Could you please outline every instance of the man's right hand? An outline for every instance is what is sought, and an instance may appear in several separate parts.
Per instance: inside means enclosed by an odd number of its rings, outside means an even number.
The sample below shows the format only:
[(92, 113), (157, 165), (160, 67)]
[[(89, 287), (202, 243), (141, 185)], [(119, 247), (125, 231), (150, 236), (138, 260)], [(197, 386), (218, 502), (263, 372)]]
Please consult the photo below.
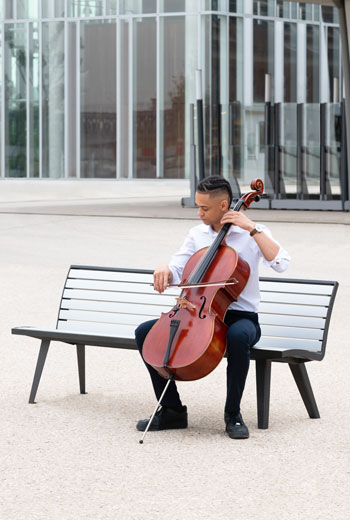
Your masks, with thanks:
[(155, 270), (153, 275), (154, 279), (154, 289), (160, 293), (164, 292), (164, 291), (168, 286), (171, 282), (173, 278), (173, 275), (171, 271), (167, 265), (159, 265)]

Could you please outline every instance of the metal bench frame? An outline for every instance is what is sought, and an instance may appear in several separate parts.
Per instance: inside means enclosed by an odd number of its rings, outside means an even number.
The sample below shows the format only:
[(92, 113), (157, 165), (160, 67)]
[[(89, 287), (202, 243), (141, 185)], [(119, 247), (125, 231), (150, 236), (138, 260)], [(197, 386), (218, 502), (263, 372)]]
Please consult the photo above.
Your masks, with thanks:
[[(256, 364), (256, 380), (258, 428), (267, 430), (269, 422), (271, 362), (281, 362), (288, 363), (310, 418), (320, 418), (319, 413), (306, 368), (305, 363), (312, 360), (322, 360), (325, 354), (329, 326), (334, 302), (339, 282), (329, 281), (260, 277), (260, 284), (266, 288), (262, 295), (263, 312), (259, 313), (259, 319), (268, 323), (262, 326), (263, 333), (260, 342), (251, 350), (251, 358)], [(69, 319), (71, 311), (67, 309), (72, 301), (81, 301), (82, 290), (92, 295), (85, 300), (96, 305), (110, 305), (103, 298), (118, 300), (117, 306), (133, 305), (122, 300), (127, 294), (139, 297), (144, 294), (136, 291), (135, 281), (120, 280), (116, 283), (129, 284), (126, 291), (125, 287), (117, 293), (106, 291), (105, 287), (114, 287), (116, 281), (107, 277), (129, 277), (137, 280), (139, 276), (151, 279), (153, 271), (141, 269), (125, 269), (72, 265), (68, 272), (61, 299), (56, 328), (49, 330), (26, 327), (17, 327), (12, 329), (12, 334), (23, 335), (40, 339), (41, 344), (29, 399), (29, 403), (34, 403), (51, 340), (76, 345), (80, 390), (81, 395), (86, 393), (85, 366), (85, 345), (138, 350), (134, 339), (129, 330), (136, 328), (137, 322), (128, 326), (128, 334), (117, 335), (103, 333), (104, 324), (98, 322), (96, 326), (103, 331), (91, 333), (90, 326), (92, 321), (77, 322)], [(170, 309), (169, 299), (172, 295), (159, 295), (149, 289), (158, 306), (160, 301), (164, 311)], [(71, 326), (82, 322), (80, 331), (68, 330)], [(154, 317), (159, 316), (159, 309), (155, 305), (152, 311)], [(114, 313), (118, 320), (123, 320), (124, 313)], [(143, 281), (138, 285), (143, 288), (150, 285)], [(153, 305), (144, 304), (147, 310)], [(81, 295), (74, 300), (76, 293)], [(84, 315), (90, 313), (88, 308)], [(145, 321), (141, 315), (140, 322)], [(299, 328), (298, 323), (304, 324)], [(117, 325), (124, 327), (124, 323)], [(289, 339), (288, 334), (294, 336)], [(151, 314), (148, 319), (153, 319)]]

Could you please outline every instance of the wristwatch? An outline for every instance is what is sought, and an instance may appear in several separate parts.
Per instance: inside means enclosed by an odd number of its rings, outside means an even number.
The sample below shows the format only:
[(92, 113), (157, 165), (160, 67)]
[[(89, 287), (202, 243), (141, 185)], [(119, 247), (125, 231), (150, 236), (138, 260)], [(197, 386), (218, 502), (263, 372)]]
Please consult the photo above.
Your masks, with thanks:
[(263, 231), (263, 227), (261, 225), (257, 224), (254, 229), (250, 232), (250, 236), (253, 236), (257, 233), (261, 233)]

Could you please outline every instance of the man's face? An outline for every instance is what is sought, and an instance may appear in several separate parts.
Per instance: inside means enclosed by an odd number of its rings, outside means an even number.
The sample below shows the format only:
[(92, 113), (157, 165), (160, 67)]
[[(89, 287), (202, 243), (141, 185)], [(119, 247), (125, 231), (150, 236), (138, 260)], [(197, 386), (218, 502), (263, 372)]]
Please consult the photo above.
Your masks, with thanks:
[(221, 195), (223, 194), (211, 195), (206, 193), (196, 192), (195, 198), (196, 204), (198, 208), (198, 214), (203, 223), (207, 225), (215, 226), (219, 225), (222, 217), (228, 210), (228, 201)]

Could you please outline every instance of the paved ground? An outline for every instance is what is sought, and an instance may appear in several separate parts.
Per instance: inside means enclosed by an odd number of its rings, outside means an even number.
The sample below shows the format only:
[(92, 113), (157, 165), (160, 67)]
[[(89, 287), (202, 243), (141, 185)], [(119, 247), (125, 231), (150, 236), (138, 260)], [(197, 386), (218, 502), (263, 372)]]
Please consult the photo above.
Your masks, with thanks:
[(2, 412), (0, 458), (1, 462), (0, 517), (5, 520), (148, 519), (269, 519), (273, 517), (284, 520), (305, 518), (316, 520), (347, 518), (349, 509), (349, 435), (350, 423), (349, 334), (350, 289), (349, 272), (350, 244), (349, 214), (325, 212), (272, 212), (252, 209), (250, 215), (269, 226), (276, 238), (286, 246), (293, 258), (288, 276), (339, 280), (340, 285), (329, 335), (328, 351), (323, 362), (310, 364), (308, 368), (321, 415), (321, 420), (309, 420), (287, 366), (273, 366), (270, 424), (269, 431), (258, 430), (256, 424), (256, 404), (253, 363), (249, 375), (242, 410), (252, 435), (248, 441), (232, 441), (223, 432), (223, 411), (225, 368), (223, 363), (209, 376), (199, 381), (180, 385), (181, 393), (189, 409), (189, 427), (187, 431), (150, 433), (141, 447), (134, 422), (152, 413), (154, 402), (147, 374), (136, 353), (89, 348), (87, 358), (87, 395), (79, 395), (75, 353), (72, 347), (57, 343), (50, 350), (35, 406), (27, 404), (39, 343), (35, 340), (10, 335), (10, 327), (22, 325), (54, 327), (60, 294), (68, 267), (73, 263), (151, 268), (168, 259), (196, 218), (194, 210), (180, 208), (179, 199), (189, 194), (186, 181), (98, 183), (0, 182), (0, 226), (1, 248), (0, 265), (2, 324), (0, 331), (0, 360), (2, 369), (0, 403)]

